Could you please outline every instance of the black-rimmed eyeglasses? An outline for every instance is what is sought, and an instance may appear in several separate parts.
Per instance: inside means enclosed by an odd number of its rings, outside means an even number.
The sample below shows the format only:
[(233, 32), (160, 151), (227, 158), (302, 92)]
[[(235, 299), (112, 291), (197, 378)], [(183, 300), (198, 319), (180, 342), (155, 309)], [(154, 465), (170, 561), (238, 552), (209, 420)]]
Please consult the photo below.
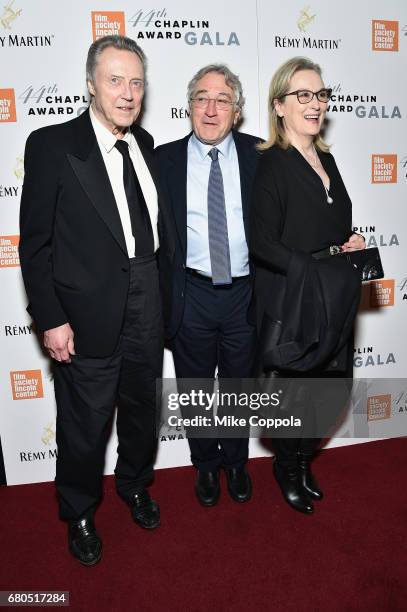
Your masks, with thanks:
[(304, 89), (291, 92), (286, 94), (282, 97), (293, 95), (296, 95), (299, 103), (304, 104), (311, 102), (315, 95), (319, 101), (324, 103), (328, 102), (332, 94), (332, 88), (324, 88), (316, 92), (313, 92), (309, 90)]

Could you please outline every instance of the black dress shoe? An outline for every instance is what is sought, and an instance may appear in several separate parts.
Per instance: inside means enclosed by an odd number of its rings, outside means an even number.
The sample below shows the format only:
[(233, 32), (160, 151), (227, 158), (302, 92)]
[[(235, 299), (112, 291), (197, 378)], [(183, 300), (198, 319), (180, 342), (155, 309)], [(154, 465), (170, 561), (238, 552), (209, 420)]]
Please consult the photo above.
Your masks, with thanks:
[(133, 519), (140, 526), (145, 529), (154, 529), (160, 525), (160, 510), (158, 505), (150, 496), (147, 490), (144, 489), (133, 495), (129, 503)]
[(71, 554), (85, 566), (90, 566), (94, 565), (100, 561), (102, 554), (102, 542), (96, 531), (92, 518), (90, 517), (68, 522), (68, 543)]
[(234, 468), (226, 468), (227, 485), (229, 494), (232, 499), (238, 502), (244, 502), (250, 500), (252, 493), (252, 485), (250, 477), (245, 466)]
[(220, 494), (219, 471), (211, 471), (207, 472), (198, 470), (197, 481), (196, 479), (195, 490), (196, 494), (199, 501), (202, 505), (207, 507), (215, 505), (218, 501)]
[(313, 513), (313, 507), (312, 502), (304, 490), (301, 483), (298, 469), (294, 468), (283, 468), (274, 460), (273, 469), (274, 475), (285, 499), (290, 506), (296, 510), (308, 514)]
[(298, 463), (300, 479), (302, 485), (306, 493), (311, 497), (320, 501), (323, 497), (323, 493), (313, 475), (310, 468), (311, 457), (302, 453), (298, 453)]

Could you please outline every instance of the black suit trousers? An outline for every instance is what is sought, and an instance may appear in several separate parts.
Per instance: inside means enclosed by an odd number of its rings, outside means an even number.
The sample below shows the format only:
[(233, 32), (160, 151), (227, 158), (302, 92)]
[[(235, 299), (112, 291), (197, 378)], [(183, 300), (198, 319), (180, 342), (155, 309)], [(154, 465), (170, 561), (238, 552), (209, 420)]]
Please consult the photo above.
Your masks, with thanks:
[(58, 456), (56, 470), (56, 483), (60, 507), (60, 519), (73, 520), (93, 512), (101, 499), (105, 452), (115, 407), (117, 406), (118, 457), (115, 471), (117, 492), (126, 502), (152, 479), (154, 454), (156, 449), (156, 379), (162, 377), (163, 339), (163, 329), (156, 257), (130, 260), (130, 282), (126, 309), (119, 343), (113, 354), (104, 358), (93, 358), (82, 355), (74, 355), (70, 364), (55, 363), (54, 378), (57, 407), (57, 434)]
[[(255, 327), (248, 322), (247, 314), (252, 292), (251, 278), (247, 277), (235, 280), (231, 285), (214, 287), (210, 280), (187, 275), (185, 294), (185, 307), (182, 323), (171, 345), (177, 378), (204, 379), (213, 379), (217, 367), (221, 386), (223, 379), (233, 379), (248, 378), (251, 372), (256, 342)], [(222, 465), (229, 468), (242, 466), (248, 459), (248, 438), (188, 438), (193, 466), (203, 471), (215, 471)], [(213, 383), (210, 388), (205, 391), (213, 392)]]

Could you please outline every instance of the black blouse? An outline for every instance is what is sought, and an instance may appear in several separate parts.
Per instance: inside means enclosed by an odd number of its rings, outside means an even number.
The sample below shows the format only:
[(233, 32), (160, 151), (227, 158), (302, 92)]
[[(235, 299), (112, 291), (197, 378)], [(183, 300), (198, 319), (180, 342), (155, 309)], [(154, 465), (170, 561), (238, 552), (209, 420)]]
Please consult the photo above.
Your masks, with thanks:
[(333, 157), (330, 153), (317, 152), (330, 181), (329, 194), (333, 200), (332, 204), (327, 203), (327, 193), (320, 177), (295, 147), (289, 147), (286, 151), (274, 145), (261, 155), (254, 184), (251, 211), (250, 243), (252, 255), (274, 271), (286, 274), (291, 256), (293, 250), (309, 254), (333, 245), (340, 245), (347, 241), (351, 234), (352, 224), (351, 202)]

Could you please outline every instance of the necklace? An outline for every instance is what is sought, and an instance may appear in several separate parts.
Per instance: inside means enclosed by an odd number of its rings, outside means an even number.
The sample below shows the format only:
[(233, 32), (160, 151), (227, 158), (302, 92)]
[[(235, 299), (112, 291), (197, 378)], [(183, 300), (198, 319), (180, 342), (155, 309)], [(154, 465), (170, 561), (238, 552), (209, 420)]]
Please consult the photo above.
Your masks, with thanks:
[[(317, 170), (321, 164), (317, 153), (314, 144), (312, 147), (312, 156), (304, 151), (300, 151), (303, 156), (309, 165), (315, 170)], [(329, 204), (333, 204), (333, 199), (329, 193), (329, 189), (323, 184), (326, 194), (327, 202)], [(322, 182), (322, 177), (320, 177)]]
[(320, 161), (315, 148), (313, 144), (312, 149), (312, 154), (306, 153), (305, 151), (301, 151), (302, 154), (311, 167), (315, 169), (319, 167), (320, 163)]
[(327, 202), (328, 204), (332, 204), (333, 202), (333, 198), (329, 195), (329, 191), (327, 187), (324, 184), (324, 188), (326, 193), (327, 198)]

